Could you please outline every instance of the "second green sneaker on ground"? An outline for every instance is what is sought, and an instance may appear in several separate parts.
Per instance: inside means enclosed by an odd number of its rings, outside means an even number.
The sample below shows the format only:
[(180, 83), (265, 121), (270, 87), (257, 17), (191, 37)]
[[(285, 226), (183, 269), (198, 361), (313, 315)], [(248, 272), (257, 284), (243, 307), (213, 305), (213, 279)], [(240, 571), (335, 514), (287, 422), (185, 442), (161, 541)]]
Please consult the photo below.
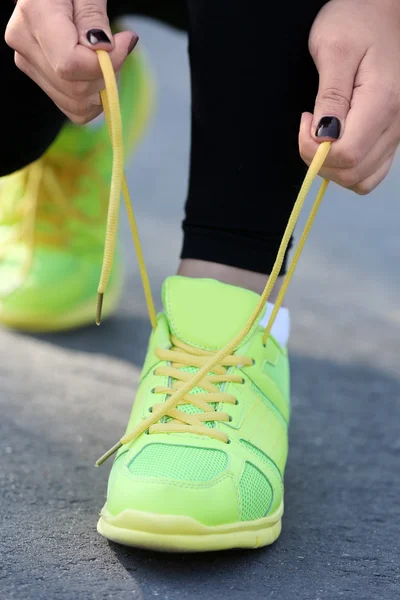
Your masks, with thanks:
[[(18, 172), (0, 179), (0, 323), (26, 331), (53, 331), (72, 328), (94, 322), (97, 289), (102, 260), (112, 162), (112, 151), (106, 124), (82, 127), (67, 123), (54, 143), (42, 158)], [(138, 141), (147, 125), (152, 105), (152, 81), (144, 56), (135, 50), (127, 59), (120, 75), (120, 95), (125, 153), (129, 153)], [(122, 262), (117, 256), (111, 276), (103, 313), (106, 317), (117, 306), (122, 286)]]
[[(287, 433), (290, 409), (289, 392), (289, 369), (287, 353), (271, 336), (263, 345), (263, 329), (257, 322), (238, 348), (210, 373), (166, 415), (133, 441), (121, 447), (111, 470), (106, 504), (101, 512), (97, 530), (108, 539), (124, 544), (164, 551), (206, 551), (233, 548), (254, 548), (270, 544), (280, 535), (283, 510), (283, 476), (288, 450)], [(156, 410), (214, 354), (227, 343), (242, 329), (257, 305), (259, 296), (253, 292), (208, 279), (171, 277), (163, 284), (164, 313), (158, 314), (157, 325), (152, 334), (127, 432), (131, 430)]]

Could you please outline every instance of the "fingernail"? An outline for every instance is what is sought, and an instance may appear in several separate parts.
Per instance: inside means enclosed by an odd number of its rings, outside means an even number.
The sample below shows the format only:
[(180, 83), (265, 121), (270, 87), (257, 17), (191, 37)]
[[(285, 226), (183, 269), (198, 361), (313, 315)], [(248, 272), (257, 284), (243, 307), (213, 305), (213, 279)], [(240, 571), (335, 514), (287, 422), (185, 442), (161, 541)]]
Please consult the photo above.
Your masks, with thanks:
[(318, 125), (315, 133), (316, 137), (329, 137), (337, 140), (340, 136), (341, 128), (341, 123), (337, 117), (329, 116), (324, 116), (320, 121)]
[(137, 44), (139, 38), (136, 36), (137, 37), (133, 37), (128, 48), (128, 55), (133, 51)]
[(105, 43), (111, 44), (110, 40), (104, 31), (100, 29), (92, 29), (88, 31), (86, 35), (87, 39), (90, 44)]

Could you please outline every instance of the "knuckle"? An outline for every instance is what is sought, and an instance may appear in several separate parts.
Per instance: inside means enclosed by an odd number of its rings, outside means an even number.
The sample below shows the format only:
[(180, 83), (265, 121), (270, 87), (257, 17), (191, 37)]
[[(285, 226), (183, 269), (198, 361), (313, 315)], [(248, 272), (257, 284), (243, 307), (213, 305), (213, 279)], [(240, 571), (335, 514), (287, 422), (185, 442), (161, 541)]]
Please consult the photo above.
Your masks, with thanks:
[(360, 153), (358, 152), (356, 148), (348, 147), (347, 148), (339, 149), (337, 150), (335, 163), (338, 168), (345, 169), (350, 169), (354, 171), (360, 163), (361, 159)]
[(17, 5), (17, 9), (22, 13), (25, 13), (29, 12), (29, 5), (32, 5), (32, 2), (29, 2), (29, 0), (19, 0)]
[(74, 72), (74, 66), (71, 60), (67, 59), (64, 59), (56, 64), (54, 67), (54, 71), (57, 76), (61, 79), (64, 80), (71, 80)]
[(318, 101), (324, 104), (325, 109), (328, 106), (339, 107), (347, 111), (350, 107), (350, 101), (343, 90), (338, 86), (330, 86), (320, 91), (318, 97)]
[(14, 55), (14, 62), (18, 69), (25, 74), (29, 76), (31, 75), (29, 64), (19, 53), (15, 52)]
[(365, 181), (366, 182), (363, 182), (359, 183), (352, 188), (354, 192), (358, 195), (364, 196), (367, 195), (372, 192), (375, 186), (371, 183), (369, 183)]
[(352, 52), (354, 48), (354, 41), (345, 36), (343, 32), (339, 35), (333, 33), (327, 34), (325, 30), (323, 34), (314, 31), (310, 37), (309, 44), (310, 50), (317, 61), (324, 58), (338, 62), (348, 56), (349, 52)]
[(24, 29), (24, 25), (26, 25), (29, 11), (26, 5), (26, 0), (19, 0), (14, 12), (9, 21), (6, 28), (4, 38), (7, 44), (8, 45), (15, 50), (20, 46), (23, 39), (26, 35)]
[(350, 170), (343, 170), (339, 172), (338, 176), (338, 180), (341, 186), (347, 188), (352, 188), (358, 184), (360, 180), (357, 170), (352, 169)]
[(74, 102), (73, 107), (73, 113), (77, 116), (83, 119), (87, 118), (89, 112), (89, 108), (86, 103), (78, 102)]
[(76, 114), (71, 114), (70, 119), (74, 124), (79, 125), (84, 125), (90, 121), (91, 119), (84, 115)]
[(10, 22), (6, 29), (4, 38), (7, 45), (13, 49), (16, 50), (19, 44), (20, 36), (18, 32), (17, 28), (13, 23), (11, 20)]
[(100, 106), (95, 104), (92, 102), (74, 102), (72, 106), (69, 108), (69, 112), (73, 115), (72, 121), (76, 124), (83, 125), (89, 122), (98, 115), (101, 110)]
[(86, 98), (89, 94), (90, 83), (83, 81), (77, 81), (72, 84), (71, 89), (71, 90), (73, 97), (80, 99)]
[(385, 100), (386, 111), (387, 111), (389, 117), (392, 118), (399, 112), (400, 106), (400, 94), (398, 90), (393, 87), (389, 86), (382, 90)]
[(74, 15), (76, 21), (89, 21), (95, 23), (100, 21), (101, 23), (104, 19), (104, 14), (99, 6), (96, 2), (86, 2), (84, 6), (75, 11)]
[(14, 60), (15, 64), (20, 70), (24, 71), (25, 61), (21, 55), (19, 53), (15, 52), (14, 55)]
[(340, 35), (336, 34), (332, 34), (324, 38), (324, 47), (326, 47), (330, 54), (333, 54), (339, 57), (344, 56), (348, 53), (348, 50), (354, 48), (354, 40), (348, 39), (342, 32)]

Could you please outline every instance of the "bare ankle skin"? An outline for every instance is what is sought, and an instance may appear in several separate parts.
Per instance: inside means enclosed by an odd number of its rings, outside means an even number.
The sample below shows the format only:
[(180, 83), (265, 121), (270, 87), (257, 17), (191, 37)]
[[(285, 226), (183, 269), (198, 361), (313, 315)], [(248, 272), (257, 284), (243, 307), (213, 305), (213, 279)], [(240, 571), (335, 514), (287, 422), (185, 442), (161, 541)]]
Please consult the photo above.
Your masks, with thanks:
[[(259, 294), (263, 292), (266, 283), (268, 279), (267, 275), (217, 263), (194, 259), (185, 259), (181, 261), (178, 270), (178, 275), (196, 278), (212, 278), (228, 284), (251, 290)], [(283, 281), (283, 277), (279, 277), (270, 296), (270, 301), (274, 302), (276, 299)]]

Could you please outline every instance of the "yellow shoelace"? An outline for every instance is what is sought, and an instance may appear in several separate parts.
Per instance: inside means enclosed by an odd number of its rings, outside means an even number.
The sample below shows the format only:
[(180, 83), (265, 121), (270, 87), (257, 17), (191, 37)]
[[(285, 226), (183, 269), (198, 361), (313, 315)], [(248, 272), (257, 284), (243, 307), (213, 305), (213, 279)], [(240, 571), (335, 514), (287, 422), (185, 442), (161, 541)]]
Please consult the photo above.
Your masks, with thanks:
[[(72, 204), (70, 199), (76, 196), (78, 191), (75, 183), (85, 175), (93, 179), (98, 178), (96, 171), (90, 168), (90, 161), (83, 161), (68, 154), (55, 153), (52, 151), (18, 173), (18, 184), (24, 191), (20, 199), (7, 202), (7, 196), (0, 204), (0, 225), (12, 228), (12, 234), (0, 242), (0, 261), (6, 256), (10, 247), (21, 242), (27, 253), (16, 284), (13, 289), (23, 284), (31, 268), (36, 245), (56, 247), (68, 247), (73, 239), (76, 243), (76, 234), (67, 230), (66, 225), (71, 219), (80, 223), (82, 230), (85, 224), (101, 224), (104, 220), (104, 210), (108, 207), (104, 204), (98, 215), (92, 217)], [(91, 227), (85, 236), (85, 245), (81, 247), (86, 250)], [(100, 239), (92, 240), (99, 245)], [(71, 178), (71, 171), (76, 176)]]
[[(154, 392), (170, 395), (164, 402), (155, 405), (149, 417), (145, 418), (99, 459), (96, 463), (98, 467), (122, 446), (131, 442), (143, 433), (172, 432), (187, 432), (208, 435), (229, 444), (228, 436), (220, 430), (204, 425), (205, 421), (228, 421), (230, 416), (226, 413), (214, 411), (211, 402), (235, 403), (233, 395), (220, 393), (215, 383), (242, 379), (227, 373), (226, 367), (241, 364), (252, 359), (235, 356), (234, 352), (252, 328), (262, 311), (278, 278), (289, 242), (308, 193), (330, 150), (331, 142), (322, 142), (319, 147), (307, 173), (295, 203), (279, 248), (275, 263), (256, 308), (241, 331), (223, 348), (215, 353), (207, 353), (193, 348), (173, 338), (172, 348), (167, 350), (157, 349), (157, 356), (162, 360), (170, 361), (172, 366), (159, 367), (156, 373), (170, 376), (175, 380), (171, 388), (155, 388)], [(100, 323), (102, 302), (112, 265), (116, 241), (121, 190), (123, 194), (136, 251), (151, 324), (155, 327), (156, 315), (128, 189), (123, 171), (122, 127), (117, 88), (115, 77), (110, 59), (105, 51), (96, 51), (105, 81), (105, 88), (101, 96), (113, 150), (113, 166), (103, 266), (98, 292), (96, 323)], [(279, 294), (264, 335), (265, 344), (291, 279), (328, 184), (328, 180), (323, 180)], [(176, 407), (184, 404), (190, 404), (202, 409), (204, 413), (187, 414)], [(185, 365), (198, 367), (197, 372), (191, 376), (178, 368)], [(188, 394), (197, 386), (201, 387), (206, 393)], [(160, 422), (164, 417), (171, 417), (165, 422)]]
[[(161, 423), (156, 423), (149, 428), (149, 433), (176, 433), (189, 431), (194, 434), (206, 435), (224, 442), (228, 442), (228, 434), (218, 429), (203, 424), (209, 422), (227, 422), (232, 419), (228, 413), (216, 411), (212, 405), (220, 403), (236, 405), (237, 401), (234, 395), (221, 392), (217, 385), (225, 382), (244, 383), (243, 377), (228, 372), (229, 367), (236, 366), (250, 366), (254, 363), (251, 358), (245, 356), (227, 355), (220, 363), (213, 368), (213, 375), (207, 374), (197, 384), (204, 392), (193, 394), (186, 393), (173, 407), (168, 410), (168, 416), (171, 420)], [(194, 367), (199, 369), (206, 365), (213, 353), (192, 347), (171, 335), (172, 348), (168, 349), (156, 348), (155, 355), (161, 360), (171, 364), (155, 368), (154, 375), (169, 377), (172, 382), (171, 387), (165, 387), (159, 386), (153, 389), (153, 393), (171, 396), (188, 382), (192, 380), (193, 375), (181, 369), (185, 367)], [(164, 403), (154, 404), (151, 411), (158, 420), (165, 415), (163, 409)], [(177, 408), (177, 406), (190, 405), (196, 407), (200, 411), (193, 414), (189, 414)]]

